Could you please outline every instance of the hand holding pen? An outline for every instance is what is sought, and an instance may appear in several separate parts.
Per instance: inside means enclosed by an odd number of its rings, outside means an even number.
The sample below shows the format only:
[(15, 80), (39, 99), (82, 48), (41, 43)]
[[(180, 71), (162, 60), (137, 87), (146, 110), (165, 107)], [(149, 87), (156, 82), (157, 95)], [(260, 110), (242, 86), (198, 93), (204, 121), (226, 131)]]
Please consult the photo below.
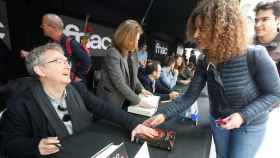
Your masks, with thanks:
[(39, 149), (40, 155), (48, 155), (56, 153), (62, 149), (62, 147), (58, 138), (59, 137), (46, 137), (48, 138), (44, 138), (40, 140), (38, 147)]

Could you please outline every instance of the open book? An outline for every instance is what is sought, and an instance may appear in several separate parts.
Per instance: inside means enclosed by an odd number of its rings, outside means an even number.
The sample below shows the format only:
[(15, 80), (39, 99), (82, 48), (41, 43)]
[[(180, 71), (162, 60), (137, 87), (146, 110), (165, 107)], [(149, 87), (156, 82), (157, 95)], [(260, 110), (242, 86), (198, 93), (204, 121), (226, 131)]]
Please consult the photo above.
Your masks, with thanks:
[(145, 99), (147, 102), (151, 103), (151, 106), (141, 107), (143, 106), (132, 105), (128, 107), (128, 112), (132, 113), (146, 116), (150, 117), (154, 115), (154, 114), (157, 110), (160, 98), (160, 96), (154, 96), (150, 95), (152, 96), (146, 96), (148, 97), (142, 96), (141, 95), (141, 99)]
[(112, 143), (110, 143), (94, 155), (90, 157), (93, 158), (114, 158), (118, 157), (123, 158), (128, 158), (128, 157), (125, 146), (124, 147), (124, 143), (118, 144), (120, 145), (115, 145)]

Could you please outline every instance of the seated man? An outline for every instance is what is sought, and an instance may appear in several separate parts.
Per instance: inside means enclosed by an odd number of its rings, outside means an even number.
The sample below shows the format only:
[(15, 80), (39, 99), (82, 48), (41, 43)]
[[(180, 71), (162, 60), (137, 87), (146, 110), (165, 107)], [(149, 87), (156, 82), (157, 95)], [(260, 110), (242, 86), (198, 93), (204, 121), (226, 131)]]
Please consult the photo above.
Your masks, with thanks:
[(160, 99), (161, 101), (166, 100), (174, 100), (179, 94), (178, 92), (172, 91), (167, 88), (161, 84), (161, 83), (159, 80), (161, 72), (161, 67), (159, 62), (157, 61), (152, 61), (148, 63), (147, 64), (145, 70), (146, 74), (142, 79), (142, 81), (141, 81), (145, 89), (151, 92), (156, 95), (160, 96)]
[(70, 83), (70, 67), (62, 49), (58, 44), (47, 44), (34, 49), (26, 58), (26, 66), (29, 73), (34, 76), (34, 80), (32, 81), (32, 85), (19, 95), (14, 100), (10, 101), (7, 109), (4, 113), (1, 121), (0, 136), (1, 141), (5, 154), (10, 158), (22, 157), (29, 158), (39, 157), (43, 155), (50, 155), (59, 152), (60, 138), (74, 134), (84, 129), (91, 124), (91, 115), (109, 120), (113, 120), (132, 131), (132, 138), (136, 133), (141, 133), (151, 137), (156, 136), (157, 132), (141, 124), (138, 125), (138, 121), (125, 112), (112, 105), (106, 103), (92, 95), (81, 83)]

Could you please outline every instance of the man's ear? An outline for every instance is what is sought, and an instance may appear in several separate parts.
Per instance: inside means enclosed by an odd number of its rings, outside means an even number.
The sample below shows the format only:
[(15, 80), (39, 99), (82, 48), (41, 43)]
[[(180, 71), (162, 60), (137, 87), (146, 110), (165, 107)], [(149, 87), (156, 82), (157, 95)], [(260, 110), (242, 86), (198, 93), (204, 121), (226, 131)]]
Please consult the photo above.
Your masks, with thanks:
[(37, 76), (45, 76), (45, 73), (41, 70), (40, 66), (36, 65), (38, 66), (34, 66), (33, 69), (33, 70)]

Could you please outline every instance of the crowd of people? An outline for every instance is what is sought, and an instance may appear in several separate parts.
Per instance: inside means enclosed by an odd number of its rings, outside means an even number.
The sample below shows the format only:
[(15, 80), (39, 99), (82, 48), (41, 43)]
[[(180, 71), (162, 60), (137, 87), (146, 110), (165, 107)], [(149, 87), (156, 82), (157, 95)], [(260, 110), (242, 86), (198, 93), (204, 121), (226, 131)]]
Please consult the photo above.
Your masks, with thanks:
[[(95, 94), (86, 88), (87, 77), (92, 61), (86, 49), (74, 39), (63, 34), (64, 24), (60, 17), (55, 14), (45, 14), (42, 18), (41, 27), (45, 36), (50, 39), (48, 43), (28, 51), (22, 50), (21, 54), (24, 59), (26, 68), (30, 76), (20, 80), (21, 84), (13, 82), (0, 87), (0, 94), (7, 97), (3, 102), (7, 105), (0, 121), (0, 150), (1, 154), (10, 158), (23, 157), (33, 158), (53, 154), (60, 151), (59, 145), (62, 138), (75, 134), (91, 125), (94, 117), (115, 122), (128, 129), (132, 140), (136, 134), (143, 134), (151, 138), (156, 137), (158, 133), (154, 128), (169, 119), (188, 111), (199, 97), (202, 90), (207, 85), (210, 108), (210, 125), (216, 149), (217, 158), (254, 158), (264, 138), (269, 112), (280, 104), (280, 85), (279, 74), (280, 64), (279, 33), (280, 1), (260, 3), (256, 6), (255, 30), (256, 35), (252, 45), (246, 34), (246, 26), (240, 13), (239, 0), (201, 0), (193, 11), (187, 21), (187, 39), (195, 43), (198, 50), (203, 54), (196, 56), (193, 50), (188, 59), (180, 55), (166, 56), (163, 62), (150, 59), (146, 43), (138, 49), (138, 42), (143, 30), (141, 25), (135, 20), (130, 19), (122, 22), (114, 32), (111, 46), (106, 50), (99, 80)], [(126, 112), (128, 106), (152, 106), (150, 102), (139, 96), (159, 95), (161, 101), (172, 101), (169, 105), (161, 109), (157, 114), (143, 122), (133, 115)], [(186, 91), (182, 92), (175, 91), (177, 84), (185, 87)]]

